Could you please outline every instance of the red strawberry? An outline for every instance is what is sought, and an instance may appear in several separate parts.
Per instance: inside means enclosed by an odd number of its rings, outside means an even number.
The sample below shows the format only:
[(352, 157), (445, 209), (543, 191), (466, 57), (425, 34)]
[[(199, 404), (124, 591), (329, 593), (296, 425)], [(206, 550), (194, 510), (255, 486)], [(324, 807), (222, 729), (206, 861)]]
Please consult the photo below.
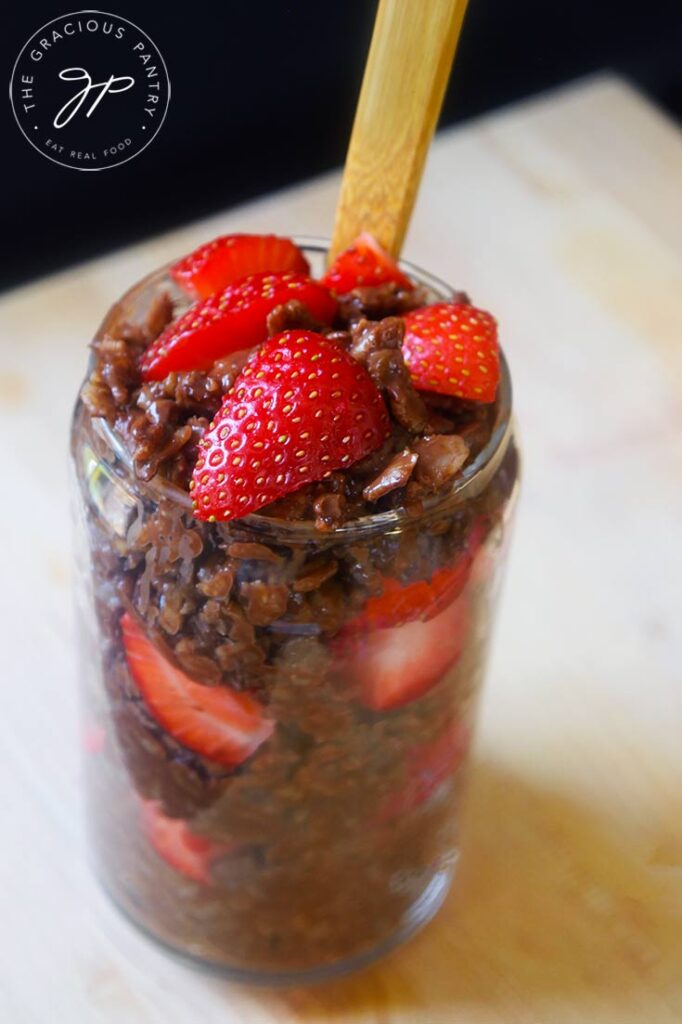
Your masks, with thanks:
[(468, 535), (465, 547), (457, 556), (453, 564), (434, 571), (430, 580), (419, 580), (405, 585), (396, 579), (388, 577), (384, 579), (382, 593), (369, 598), (358, 616), (345, 626), (344, 634), (394, 627), (420, 618), (428, 619), (437, 615), (459, 596), (469, 579), (474, 561), (484, 539), (485, 529), (481, 521), (473, 523)]
[(181, 744), (207, 758), (224, 765), (235, 766), (247, 758), (274, 732), (274, 723), (265, 717), (261, 705), (251, 696), (224, 686), (205, 686), (194, 681), (173, 665), (154, 647), (131, 616), (125, 612), (121, 620), (124, 647), (129, 669), (152, 716)]
[(170, 324), (144, 353), (141, 364), (144, 380), (160, 380), (173, 371), (209, 369), (215, 361), (241, 349), (249, 348), (262, 342), (266, 336), (266, 318), (273, 308), (292, 299), (301, 301), (316, 319), (330, 324), (336, 312), (336, 303), (325, 287), (302, 274), (288, 273), (254, 274), (195, 304), (176, 321)]
[(337, 649), (345, 662), (345, 671), (358, 688), (359, 698), (365, 705), (377, 711), (385, 711), (399, 707), (420, 697), (437, 684), (460, 656), (467, 638), (469, 629), (468, 603), (464, 594), (428, 621), (416, 620), (386, 629), (372, 629), (366, 633), (341, 638)]
[(358, 236), (353, 245), (338, 255), (335, 261), (322, 278), (322, 283), (340, 295), (360, 286), (370, 286), (393, 282), (411, 290), (413, 286), (409, 278), (402, 272), (395, 261), (381, 247), (369, 233), (363, 232)]
[(288, 271), (306, 275), (310, 274), (310, 267), (302, 252), (290, 239), (269, 235), (234, 234), (217, 238), (201, 246), (174, 265), (170, 272), (175, 281), (195, 298), (205, 298), (248, 275), (264, 272), (270, 273)]
[(202, 450), (195, 467), (191, 487), (196, 518), (212, 521), (239, 518), (313, 481), (321, 480), (334, 470), (348, 467), (381, 445), (389, 432), (389, 420), (382, 397), (363, 366), (338, 345), (311, 331), (293, 330), (284, 332), (268, 340), (239, 376), (202, 441)]
[(402, 816), (420, 807), (446, 782), (451, 778), (461, 765), (468, 751), (470, 740), (470, 731), (462, 722), (452, 722), (436, 738), (413, 749), (407, 757), (407, 777), (405, 785), (387, 798), (379, 813), (379, 822), (383, 824)]
[(421, 580), (405, 585), (393, 578), (385, 578), (381, 595), (369, 598), (360, 615), (345, 628), (349, 630), (363, 630), (388, 628), (423, 618), (432, 618), (450, 604), (462, 591), (469, 577), (473, 555), (467, 548), (453, 565), (436, 571), (429, 581)]
[(231, 851), (233, 847), (226, 844), (220, 844), (192, 832), (185, 821), (171, 818), (165, 815), (155, 800), (141, 800), (141, 830), (158, 855), (175, 870), (189, 879), (204, 884), (210, 884), (210, 871), (213, 861)]
[(404, 316), (406, 327), (402, 351), (416, 387), (420, 389), (485, 402), (495, 401), (500, 373), (496, 320), (488, 313), (463, 303), (438, 303), (410, 312)]

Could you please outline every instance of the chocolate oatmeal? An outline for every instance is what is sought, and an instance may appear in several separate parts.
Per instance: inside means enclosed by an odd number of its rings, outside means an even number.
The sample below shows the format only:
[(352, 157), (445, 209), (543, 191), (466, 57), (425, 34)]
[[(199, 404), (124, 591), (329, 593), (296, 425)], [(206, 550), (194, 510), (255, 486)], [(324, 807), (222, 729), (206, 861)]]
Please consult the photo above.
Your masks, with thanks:
[[(383, 283), (338, 289), (308, 276), (306, 257), (290, 242), (271, 252), (285, 265), (251, 267), (251, 244), (219, 239), (132, 291), (109, 315), (93, 344), (90, 368), (74, 416), (73, 446), (82, 518), (84, 579), (82, 666), (86, 727), (105, 738), (87, 753), (89, 815), (99, 870), (108, 890), (133, 919), (172, 948), (245, 977), (317, 976), (361, 961), (398, 940), (433, 914), (448, 887), (457, 851), (457, 813), (506, 525), (517, 473), (504, 366), (501, 379), (492, 322), (463, 292), (438, 295), (385, 260)], [(249, 267), (243, 278), (224, 278), (232, 266), (234, 247)], [(347, 280), (349, 256), (332, 281)]]

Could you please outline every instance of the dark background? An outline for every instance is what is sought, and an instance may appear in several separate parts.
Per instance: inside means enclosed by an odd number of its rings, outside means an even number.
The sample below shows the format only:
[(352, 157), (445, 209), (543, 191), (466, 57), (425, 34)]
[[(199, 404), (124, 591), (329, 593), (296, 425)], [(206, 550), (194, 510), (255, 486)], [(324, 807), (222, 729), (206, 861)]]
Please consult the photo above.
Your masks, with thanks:
[[(1, 131), (3, 162), (0, 215), (6, 238), (0, 258), (0, 289), (334, 167), (343, 161), (375, 12), (373, 0), (229, 0), (176, 5), (167, 2), (102, 0), (104, 9), (132, 20), (151, 36), (165, 57), (172, 84), (171, 107), (159, 135), (145, 151), (127, 164), (92, 175), (59, 167), (35, 152), (20, 134), (7, 101)], [(682, 3), (660, 0), (637, 4), (610, 0), (575, 0), (569, 5), (546, 0), (471, 0), (441, 121), (442, 125), (460, 121), (590, 72), (610, 68), (628, 77), (676, 117), (682, 112)], [(27, 38), (48, 20), (77, 8), (77, 4), (31, 1), (4, 18), (0, 49), (7, 84), (14, 61)]]

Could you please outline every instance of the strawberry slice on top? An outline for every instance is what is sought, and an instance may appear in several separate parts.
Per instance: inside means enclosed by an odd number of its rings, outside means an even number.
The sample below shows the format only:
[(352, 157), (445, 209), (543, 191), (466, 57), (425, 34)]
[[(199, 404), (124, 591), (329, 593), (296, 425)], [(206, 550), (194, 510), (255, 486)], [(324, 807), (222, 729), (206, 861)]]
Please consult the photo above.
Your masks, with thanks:
[(412, 289), (413, 285), (409, 278), (402, 272), (396, 262), (369, 233), (363, 231), (349, 248), (340, 253), (322, 278), (321, 282), (338, 294), (344, 294), (357, 287), (378, 285), (393, 282), (407, 289)]
[(253, 274), (196, 303), (162, 332), (144, 353), (141, 363), (142, 377), (147, 381), (164, 379), (171, 372), (190, 370), (207, 370), (218, 360), (234, 352), (257, 345), (266, 338), (266, 317), (277, 306), (295, 299), (306, 306), (314, 318), (325, 324), (331, 324), (338, 306), (326, 287), (300, 273), (284, 272)]
[(197, 683), (166, 659), (149, 640), (130, 614), (124, 613), (121, 619), (123, 643), (129, 670), (152, 717), (182, 745), (208, 759), (230, 767), (240, 764), (271, 736), (275, 727), (274, 722), (265, 716), (262, 706), (251, 695), (223, 686), (208, 686)]
[(217, 843), (205, 837), (194, 834), (184, 820), (167, 817), (156, 800), (142, 800), (140, 804), (141, 831), (158, 856), (176, 871), (193, 881), (206, 885), (211, 882), (211, 866), (214, 861), (232, 851), (234, 847), (227, 844)]
[(483, 402), (493, 402), (496, 396), (500, 375), (499, 347), (496, 322), (491, 314), (464, 303), (437, 303), (410, 312), (404, 316), (405, 330), (402, 351), (416, 388)]
[(178, 284), (195, 299), (205, 298), (248, 275), (288, 271), (309, 276), (310, 267), (301, 249), (290, 239), (272, 235), (232, 234), (219, 237), (199, 247), (179, 261), (171, 269), (170, 274)]
[(204, 436), (190, 486), (195, 518), (212, 521), (239, 518), (313, 481), (322, 480), (335, 470), (346, 468), (380, 446), (390, 432), (389, 420), (384, 401), (365, 368), (336, 343), (315, 332), (291, 329), (269, 339), (246, 366), (224, 399), (222, 407)]

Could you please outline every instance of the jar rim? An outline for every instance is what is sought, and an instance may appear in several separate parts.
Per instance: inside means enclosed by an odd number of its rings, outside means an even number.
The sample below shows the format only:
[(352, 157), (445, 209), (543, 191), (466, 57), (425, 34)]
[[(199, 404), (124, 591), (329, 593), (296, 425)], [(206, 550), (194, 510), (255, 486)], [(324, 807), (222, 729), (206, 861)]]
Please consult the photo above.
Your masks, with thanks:
[[(350, 520), (326, 534), (316, 528), (311, 520), (287, 520), (254, 512), (240, 518), (212, 525), (220, 527), (245, 527), (261, 535), (277, 533), (299, 540), (313, 536), (319, 544), (321, 537), (348, 539), (356, 534), (363, 536), (377, 532), (386, 533), (444, 513), (482, 491), (501, 463), (512, 433), (512, 382), (506, 357), (500, 347), (500, 381), (497, 400), (497, 412), (488, 442), (471, 462), (459, 474), (448, 491), (435, 496), (416, 514), (401, 508), (373, 513)], [(151, 288), (161, 285), (172, 289), (176, 287), (168, 275), (171, 262), (147, 275), (128, 289), (109, 310), (95, 336), (102, 336), (120, 316), (121, 309), (139, 299)], [(163, 498), (184, 506), (191, 512), (192, 505), (190, 493), (158, 476), (147, 482), (135, 477), (135, 486), (153, 500)], [(399, 259), (399, 266), (411, 278), (428, 289), (437, 301), (451, 301), (456, 293), (451, 286), (407, 260)], [(133, 469), (131, 456), (117, 431), (103, 418), (88, 419), (93, 429), (132, 475)], [(326, 256), (330, 241), (312, 236), (293, 236), (293, 240), (308, 255)], [(176, 290), (177, 298), (182, 294)]]

